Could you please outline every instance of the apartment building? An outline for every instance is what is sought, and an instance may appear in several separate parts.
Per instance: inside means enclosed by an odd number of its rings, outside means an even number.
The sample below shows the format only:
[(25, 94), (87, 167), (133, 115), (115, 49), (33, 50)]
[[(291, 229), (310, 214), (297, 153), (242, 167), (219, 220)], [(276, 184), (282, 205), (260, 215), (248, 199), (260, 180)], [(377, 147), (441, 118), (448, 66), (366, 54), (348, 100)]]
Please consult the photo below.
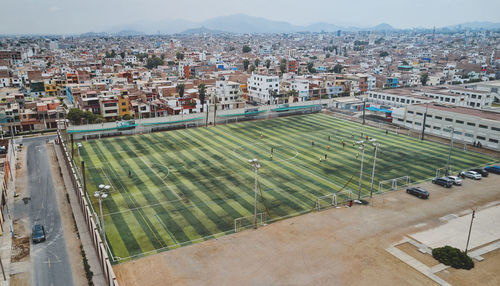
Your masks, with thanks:
[(239, 108), (240, 105), (243, 105), (242, 92), (241, 87), (240, 89), (240, 84), (236, 82), (228, 81), (222, 79), (216, 81), (216, 89), (215, 94), (217, 98), (218, 103), (221, 104), (222, 109), (226, 109)]
[(247, 82), (249, 99), (256, 102), (263, 103), (270, 103), (275, 100), (272, 97), (272, 93), (279, 94), (280, 90), (279, 77), (277, 76), (261, 75), (252, 73)]
[(455, 141), (470, 144), (476, 142), (480, 142), (483, 147), (489, 148), (495, 150), (500, 151), (500, 113), (487, 110), (482, 110), (466, 107), (433, 103), (428, 105), (424, 104), (407, 105), (406, 107), (393, 109), (393, 123), (414, 130), (423, 130), (423, 126), (424, 114), (427, 114), (425, 124), (425, 133), (434, 135), (445, 138), (451, 138), (451, 131), (453, 126), (453, 137)]
[(119, 103), (118, 99), (116, 95), (105, 95), (107, 96), (102, 96), (100, 100), (99, 99), (99, 104), (101, 116), (106, 120), (113, 120), (117, 118), (120, 114), (119, 107)]

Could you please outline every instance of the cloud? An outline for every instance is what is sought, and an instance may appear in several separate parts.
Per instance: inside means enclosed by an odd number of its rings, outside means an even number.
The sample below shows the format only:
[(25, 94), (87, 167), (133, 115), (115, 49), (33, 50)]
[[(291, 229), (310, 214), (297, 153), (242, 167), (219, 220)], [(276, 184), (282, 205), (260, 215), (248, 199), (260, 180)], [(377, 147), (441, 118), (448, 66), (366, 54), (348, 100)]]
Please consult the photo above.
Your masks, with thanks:
[(53, 6), (49, 8), (49, 11), (52, 12), (56, 12), (61, 10), (62, 9), (57, 6)]

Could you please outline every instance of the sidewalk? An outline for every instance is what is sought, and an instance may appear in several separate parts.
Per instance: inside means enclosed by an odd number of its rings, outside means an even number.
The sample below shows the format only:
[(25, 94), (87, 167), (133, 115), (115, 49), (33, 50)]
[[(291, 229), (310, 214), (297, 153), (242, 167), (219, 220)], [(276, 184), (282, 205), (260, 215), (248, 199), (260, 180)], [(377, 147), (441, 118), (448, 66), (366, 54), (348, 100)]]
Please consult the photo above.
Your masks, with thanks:
[(88, 230), (85, 220), (76, 196), (75, 191), (71, 182), (70, 175), (64, 163), (63, 155), (60, 149), (59, 145), (54, 144), (53, 146), (58, 160), (65, 186), (69, 195), (71, 207), (73, 212), (81, 242), (90, 266), (90, 270), (94, 273), (92, 280), (95, 286), (103, 286), (107, 285), (106, 280), (104, 276), (95, 250), (93, 246), (91, 237)]

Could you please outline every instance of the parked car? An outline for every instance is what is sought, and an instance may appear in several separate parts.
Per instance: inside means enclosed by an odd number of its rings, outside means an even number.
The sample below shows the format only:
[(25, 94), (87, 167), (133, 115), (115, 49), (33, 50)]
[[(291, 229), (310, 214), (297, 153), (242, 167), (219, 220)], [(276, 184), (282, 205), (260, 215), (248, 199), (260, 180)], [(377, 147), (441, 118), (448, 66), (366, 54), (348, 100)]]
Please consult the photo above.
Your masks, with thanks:
[(448, 176), (446, 177), (452, 181), (454, 185), (462, 185), (462, 179), (458, 178), (460, 177), (452, 176)]
[(485, 167), (484, 169), (489, 172), (492, 173), (496, 174), (500, 174), (500, 166), (487, 166), (489, 167)]
[(37, 243), (42, 242), (46, 240), (46, 235), (45, 231), (44, 226), (39, 224), (35, 224), (32, 229), (32, 239), (33, 243)]
[(429, 193), (429, 192), (422, 188), (418, 187), (410, 187), (412, 188), (407, 188), (406, 192), (409, 194), (410, 194), (423, 199), (428, 199), (430, 194)]
[(432, 181), (432, 183), (439, 185), (440, 185), (447, 188), (451, 188), (453, 184), (453, 181), (452, 181), (446, 177), (443, 177), (439, 178), (434, 178)]
[(481, 174), (478, 173), (474, 171), (464, 171), (466, 172), (461, 172), (460, 174), (465, 177), (477, 180), (480, 180), (481, 178)]
[(488, 177), (489, 173), (487, 170), (480, 168), (476, 168), (478, 169), (472, 169), (469, 171), (474, 171), (478, 173), (483, 177)]

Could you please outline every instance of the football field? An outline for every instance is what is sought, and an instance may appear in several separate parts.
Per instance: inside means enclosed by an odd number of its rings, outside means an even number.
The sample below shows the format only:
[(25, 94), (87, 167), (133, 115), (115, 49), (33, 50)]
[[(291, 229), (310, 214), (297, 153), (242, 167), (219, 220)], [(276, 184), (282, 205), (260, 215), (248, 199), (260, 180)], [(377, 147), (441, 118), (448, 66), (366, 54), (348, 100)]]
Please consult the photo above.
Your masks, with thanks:
[[(93, 194), (100, 183), (112, 186), (108, 198), (103, 200), (103, 208), (106, 237), (113, 260), (118, 262), (235, 232), (235, 219), (252, 216), (254, 205), (254, 171), (247, 159), (257, 158), (261, 165), (258, 174), (259, 181), (258, 210), (264, 220), (269, 222), (314, 210), (318, 197), (341, 191), (343, 195), (350, 190), (357, 194), (362, 153), (354, 142), (374, 137), (380, 145), (377, 155), (374, 185), (377, 191), (379, 181), (408, 175), (413, 182), (433, 178), (437, 169), (446, 166), (448, 146), (385, 131), (318, 113), (314, 114), (240, 123), (206, 128), (197, 128), (96, 140), (81, 141), (80, 155), (86, 166), (86, 185), (95, 212), (99, 215), (99, 205)], [(494, 160), (490, 157), (454, 147), (450, 161), (455, 170), (485, 165)], [(362, 196), (369, 194), (375, 148), (368, 142), (364, 156)]]

